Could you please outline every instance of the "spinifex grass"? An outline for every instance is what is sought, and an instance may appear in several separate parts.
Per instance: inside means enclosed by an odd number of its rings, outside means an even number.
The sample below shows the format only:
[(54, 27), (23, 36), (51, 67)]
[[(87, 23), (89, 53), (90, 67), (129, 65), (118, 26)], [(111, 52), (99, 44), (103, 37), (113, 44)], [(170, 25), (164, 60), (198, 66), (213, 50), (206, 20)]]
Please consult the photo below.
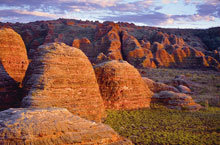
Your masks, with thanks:
[(107, 111), (108, 115), (104, 123), (109, 125), (116, 130), (119, 134), (132, 140), (133, 143), (138, 144), (209, 144), (211, 145), (216, 144), (220, 144), (220, 108), (215, 108), (211, 107), (207, 109), (200, 111), (196, 112), (182, 111), (172, 110), (157, 106), (152, 109), (145, 109), (129, 111), (117, 111), (109, 110)]

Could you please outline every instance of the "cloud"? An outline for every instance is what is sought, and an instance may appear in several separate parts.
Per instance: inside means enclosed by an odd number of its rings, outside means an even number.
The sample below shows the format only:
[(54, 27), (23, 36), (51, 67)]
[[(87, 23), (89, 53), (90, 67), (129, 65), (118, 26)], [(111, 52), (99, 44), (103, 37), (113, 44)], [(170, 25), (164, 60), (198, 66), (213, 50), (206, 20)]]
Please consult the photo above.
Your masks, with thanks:
[(6, 22), (19, 22), (17, 21), (24, 22), (35, 21), (37, 19), (45, 20), (49, 20), (57, 18), (55, 15), (50, 14), (41, 12), (34, 11), (30, 12), (32, 11), (26, 11), (10, 9), (6, 9), (8, 10), (0, 10), (0, 13), (1, 21)]
[(20, 10), (14, 10), (14, 12), (18, 14), (29, 15), (43, 17), (53, 18), (57, 18), (58, 17), (54, 14), (51, 14), (43, 12), (35, 11)]
[(162, 3), (167, 4), (174, 3), (178, 3), (178, 0), (162, 0)]
[(201, 21), (214, 21), (215, 19), (215, 17), (211, 16), (206, 15), (208, 16), (202, 16), (198, 14), (193, 14), (195, 15), (174, 15), (170, 17), (172, 18), (176, 21), (194, 22)]
[(89, 6), (89, 4), (93, 4), (98, 5), (104, 8), (107, 7), (115, 6), (118, 2), (117, 0), (74, 0), (76, 1), (70, 0), (58, 0), (58, 2), (63, 3), (61, 2), (70, 3), (74, 3), (72, 2), (77, 3), (87, 3)]
[(155, 12), (151, 14), (144, 14), (132, 15), (128, 15), (112, 16), (102, 17), (103, 20), (115, 21), (128, 22), (133, 22), (142, 23), (150, 25), (165, 25), (173, 23), (173, 19), (168, 15), (162, 13), (156, 12)]

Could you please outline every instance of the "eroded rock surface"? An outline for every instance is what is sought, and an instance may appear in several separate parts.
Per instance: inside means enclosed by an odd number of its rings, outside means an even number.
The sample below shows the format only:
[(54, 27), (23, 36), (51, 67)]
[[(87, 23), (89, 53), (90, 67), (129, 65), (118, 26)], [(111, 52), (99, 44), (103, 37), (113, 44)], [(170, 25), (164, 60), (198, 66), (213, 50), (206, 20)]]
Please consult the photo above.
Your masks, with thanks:
[(19, 87), (19, 83), (18, 83), (12, 78), (11, 78), (5, 70), (3, 66), (0, 61), (0, 110), (4, 110), (13, 107), (19, 107), (21, 99), (20, 89)]
[(113, 145), (132, 145), (131, 141), (130, 141), (119, 136), (113, 129), (106, 125), (99, 123), (97, 123), (83, 119), (78, 116), (71, 114), (67, 109), (59, 108), (37, 109), (28, 109), (21, 108), (17, 109), (10, 109), (0, 112), (0, 145), (11, 145), (15, 144), (24, 145), (62, 145), (66, 144), (71, 145), (79, 145), (100, 144)]
[(140, 108), (149, 107), (151, 99), (151, 97), (153, 94), (145, 84), (138, 71), (131, 65), (125, 61), (119, 61), (113, 60), (115, 61), (110, 61), (99, 64), (94, 67), (99, 86), (104, 102), (106, 108), (119, 109), (135, 109)]
[(0, 27), (0, 60), (5, 70), (9, 75), (11, 77), (16, 81), (18, 82), (22, 82), (24, 76), (29, 63), (26, 50), (25, 45), (20, 35), (10, 28), (6, 28), (2, 27), (1, 29)]
[(169, 108), (173, 109), (186, 110), (197, 110), (201, 109), (201, 105), (198, 104), (194, 102), (194, 101), (191, 96), (187, 95), (183, 93), (177, 93), (170, 91), (161, 91), (161, 92), (153, 96), (154, 99), (158, 102), (163, 104)]
[(23, 83), (25, 89), (25, 96), (22, 102), (22, 107), (36, 108), (59, 107), (66, 108), (72, 113), (80, 116), (87, 119), (91, 120), (100, 121), (103, 116), (104, 112), (104, 108), (103, 101), (101, 97), (97, 81), (95, 75), (94, 71), (91, 64), (85, 54), (79, 49), (65, 45), (64, 43), (49, 43), (49, 44), (40, 46), (34, 53), (32, 61), (29, 66), (25, 77)]
[(142, 77), (145, 83), (152, 92), (157, 93), (161, 91), (168, 91), (179, 92), (177, 88), (174, 87), (160, 82), (156, 82), (146, 77)]

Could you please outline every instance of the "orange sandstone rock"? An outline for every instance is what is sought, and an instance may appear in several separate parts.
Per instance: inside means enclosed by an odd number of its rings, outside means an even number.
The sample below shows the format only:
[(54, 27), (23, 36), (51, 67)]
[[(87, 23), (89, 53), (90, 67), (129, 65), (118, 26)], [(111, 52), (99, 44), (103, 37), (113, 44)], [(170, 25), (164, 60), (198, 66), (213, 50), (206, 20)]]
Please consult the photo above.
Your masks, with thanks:
[(94, 67), (99, 86), (104, 102), (104, 104), (106, 108), (117, 109), (128, 109), (147, 108), (149, 107), (151, 99), (151, 97), (153, 94), (145, 84), (139, 73), (135, 68), (125, 61), (119, 61), (113, 60), (115, 61), (110, 61), (99, 64)]
[(10, 109), (0, 112), (0, 145), (11, 145), (15, 144), (24, 145), (60, 145), (94, 145), (99, 145), (103, 144), (108, 145), (132, 145), (132, 142), (130, 140), (120, 137), (113, 129), (108, 126), (101, 123), (97, 123), (83, 119), (78, 116), (71, 114), (67, 109), (61, 108), (53, 108), (41, 109), (37, 108), (35, 109), (20, 108), (16, 109)]
[(9, 75), (11, 77), (16, 81), (18, 82), (22, 82), (24, 76), (29, 63), (25, 46), (23, 41), (20, 35), (16, 33), (13, 29), (7, 28), (1, 28), (0, 31), (0, 60), (5, 70)]
[(101, 121), (104, 113), (104, 108), (103, 101), (101, 97), (97, 81), (95, 75), (94, 71), (91, 64), (88, 59), (83, 52), (79, 49), (65, 45), (64, 43), (49, 43), (49, 44), (40, 46), (36, 50), (32, 61), (29, 66), (25, 77), (23, 83), (24, 88), (26, 93), (24, 98), (22, 101), (22, 106), (30, 108), (37, 108), (58, 107), (67, 108), (71, 112), (84, 118), (91, 120), (97, 121)]

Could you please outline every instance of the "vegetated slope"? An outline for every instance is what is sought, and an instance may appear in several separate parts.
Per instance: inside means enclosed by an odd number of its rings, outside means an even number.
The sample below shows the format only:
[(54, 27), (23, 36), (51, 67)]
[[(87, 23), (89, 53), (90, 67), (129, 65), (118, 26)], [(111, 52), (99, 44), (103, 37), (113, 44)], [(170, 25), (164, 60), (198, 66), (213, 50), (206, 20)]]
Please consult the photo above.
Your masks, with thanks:
[(40, 45), (51, 42), (63, 42), (68, 45), (72, 45), (81, 49), (89, 58), (92, 63), (99, 63), (108, 60), (121, 59), (125, 60), (136, 67), (143, 68), (152, 67), (150, 68), (163, 67), (197, 68), (207, 69), (208, 68), (219, 70), (220, 52), (219, 53), (220, 41), (220, 27), (205, 29), (167, 29), (155, 27), (140, 26), (136, 26), (133, 24), (118, 22), (120, 23), (106, 22), (102, 23), (89, 21), (85, 21), (69, 19), (57, 19), (59, 20), (47, 21), (38, 21), (25, 24), (19, 23), (14, 24), (10, 23), (5, 24), (1, 23), (0, 25), (6, 25), (11, 27), (21, 35), (27, 47), (29, 60), (31, 59), (33, 50), (37, 48)]

